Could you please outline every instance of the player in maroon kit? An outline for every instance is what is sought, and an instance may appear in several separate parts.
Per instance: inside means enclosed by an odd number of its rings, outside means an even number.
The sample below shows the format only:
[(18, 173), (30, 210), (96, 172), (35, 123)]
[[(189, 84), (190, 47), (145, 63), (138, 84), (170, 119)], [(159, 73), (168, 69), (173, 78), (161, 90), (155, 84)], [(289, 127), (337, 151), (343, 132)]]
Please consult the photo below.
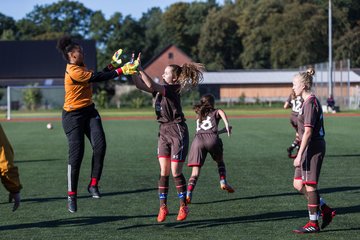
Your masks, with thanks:
[[(224, 110), (214, 108), (215, 102), (214, 96), (210, 94), (206, 94), (200, 98), (200, 103), (194, 106), (195, 111), (197, 114), (197, 118), (196, 122), (197, 124), (195, 137), (192, 143), (189, 155), (188, 166), (192, 168), (192, 173), (188, 182), (188, 186), (186, 199), (187, 203), (191, 203), (192, 194), (200, 174), (200, 170), (204, 163), (208, 152), (217, 164), (220, 181), (220, 188), (230, 193), (234, 193), (234, 189), (227, 183), (226, 176), (226, 170), (223, 158), (223, 145), (222, 141), (219, 137), (219, 133), (223, 133), (225, 132), (230, 136), (232, 127), (229, 125), (227, 117)], [(218, 125), (221, 118), (225, 125), (224, 129), (218, 131)]]
[(302, 97), (304, 101), (299, 113), (298, 122), (299, 136), (301, 140), (301, 144), (293, 164), (295, 168), (294, 182), (293, 183), (295, 188), (307, 198), (309, 215), (310, 220), (306, 225), (295, 230), (296, 233), (315, 233), (320, 231), (318, 220), (319, 216), (318, 212), (321, 211), (322, 217), (322, 229), (329, 225), (335, 215), (335, 211), (325, 204), (325, 202), (320, 198), (317, 187), (321, 168), (325, 154), (325, 150), (326, 144), (324, 139), (325, 133), (323, 121), (323, 114), (321, 105), (319, 101), (311, 91), (313, 76), (315, 73), (314, 69), (310, 68), (306, 72), (302, 72), (295, 76), (293, 80), (293, 89), (296, 95)]
[[(155, 111), (157, 116), (157, 120), (160, 124), (158, 142), (158, 158), (160, 166), (160, 178), (158, 183), (160, 206), (157, 221), (164, 222), (169, 212), (167, 206), (167, 199), (170, 173), (172, 173), (173, 177), (180, 201), (180, 207), (177, 219), (179, 221), (185, 220), (188, 214), (188, 208), (186, 202), (186, 180), (182, 172), (183, 166), (187, 155), (189, 142), (189, 135), (185, 118), (182, 110), (180, 94), (183, 90), (192, 87), (197, 86), (203, 77), (202, 72), (204, 68), (202, 64), (188, 63), (181, 66), (172, 64), (166, 67), (162, 76), (165, 84), (159, 84), (153, 81), (142, 68), (140, 64), (138, 68), (140, 76), (134, 76), (133, 79), (137, 87), (142, 90), (152, 93), (155, 98)], [(140, 55), (137, 60), (140, 62)]]
[(302, 105), (303, 101), (301, 97), (302, 96), (296, 96), (293, 90), (292, 91), (292, 92), (287, 100), (284, 104), (284, 109), (291, 108), (292, 110), (290, 118), (290, 122), (293, 127), (295, 130), (295, 138), (293, 142), (289, 148), (287, 148), (288, 156), (290, 158), (295, 158), (297, 153), (293, 152), (298, 150), (300, 146), (300, 141), (298, 133), (298, 127), (297, 122), (298, 114)]

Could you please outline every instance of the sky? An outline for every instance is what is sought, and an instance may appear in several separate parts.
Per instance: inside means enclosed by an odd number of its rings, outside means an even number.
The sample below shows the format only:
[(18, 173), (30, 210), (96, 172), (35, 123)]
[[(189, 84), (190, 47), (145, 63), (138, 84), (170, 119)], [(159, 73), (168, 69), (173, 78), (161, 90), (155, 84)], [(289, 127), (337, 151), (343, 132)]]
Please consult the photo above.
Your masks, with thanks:
[[(163, 11), (167, 7), (176, 2), (193, 2), (196, 0), (76, 0), (82, 3), (88, 8), (92, 10), (101, 10), (107, 20), (115, 12), (121, 12), (124, 16), (131, 15), (133, 18), (138, 19), (142, 16), (142, 13), (147, 12), (147, 10), (153, 7), (160, 7)], [(35, 5), (42, 5), (51, 4), (56, 2), (59, 0), (0, 0), (0, 13), (18, 20), (25, 17), (27, 13), (31, 12), (34, 8)], [(217, 1), (220, 5), (223, 1), (218, 0)]]

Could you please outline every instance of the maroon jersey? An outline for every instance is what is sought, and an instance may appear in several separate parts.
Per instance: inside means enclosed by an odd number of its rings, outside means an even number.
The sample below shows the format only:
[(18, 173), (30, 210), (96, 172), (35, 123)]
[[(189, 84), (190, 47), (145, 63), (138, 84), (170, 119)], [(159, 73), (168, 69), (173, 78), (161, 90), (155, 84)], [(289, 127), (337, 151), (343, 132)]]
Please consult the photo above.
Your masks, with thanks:
[(161, 93), (156, 93), (155, 107), (155, 111), (157, 116), (157, 121), (161, 123), (177, 123), (184, 122), (185, 120), (184, 113), (183, 115), (181, 104), (180, 94), (179, 93), (180, 87), (179, 83), (174, 85), (164, 85), (165, 90), (164, 91), (164, 97)]
[(197, 119), (196, 124), (197, 122), (196, 133), (197, 134), (209, 133), (213, 133), (217, 134), (218, 130), (218, 125), (221, 117), (220, 116), (217, 109), (215, 109), (215, 110), (211, 112), (205, 117), (201, 123), (199, 119)]
[(292, 110), (290, 117), (290, 121), (291, 125), (295, 128), (296, 132), (298, 129), (298, 122), (297, 117), (298, 119), (298, 114), (300, 110), (303, 103), (303, 100), (300, 95), (295, 98), (292, 97), (292, 93), (287, 100), (288, 103)]
[(313, 129), (311, 140), (323, 140), (325, 135), (325, 133), (323, 121), (323, 115), (322, 108), (318, 99), (313, 95), (311, 95), (303, 104), (301, 109), (300, 110), (298, 118), (298, 123), (299, 135), (301, 139), (302, 139), (305, 129), (305, 127), (312, 127)]
[(303, 101), (303, 99), (299, 96), (298, 96), (294, 99), (293, 100), (292, 95), (290, 95), (288, 99), (287, 100), (287, 101), (291, 107), (292, 111), (292, 114), (296, 116), (297, 116), (300, 111)]
[(217, 162), (223, 161), (223, 145), (222, 141), (219, 137), (218, 132), (218, 125), (221, 117), (218, 113), (218, 109), (216, 109), (209, 113), (201, 123), (197, 118), (197, 124), (195, 137), (192, 143), (190, 152), (188, 160), (188, 166), (202, 166), (204, 163), (208, 152), (212, 156), (213, 160)]

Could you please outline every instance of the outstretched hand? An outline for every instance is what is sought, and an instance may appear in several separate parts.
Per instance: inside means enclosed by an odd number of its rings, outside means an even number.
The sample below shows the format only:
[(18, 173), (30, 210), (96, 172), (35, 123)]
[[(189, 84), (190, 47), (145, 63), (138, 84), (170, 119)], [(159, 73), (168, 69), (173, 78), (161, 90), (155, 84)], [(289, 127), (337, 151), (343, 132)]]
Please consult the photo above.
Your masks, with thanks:
[(228, 137), (229, 136), (231, 135), (232, 127), (233, 126), (229, 126), (228, 129), (225, 127), (218, 131), (218, 134), (227, 133)]
[(112, 57), (111, 64), (114, 67), (112, 68), (116, 68), (120, 66), (122, 62), (121, 55), (123, 51), (124, 50), (120, 49), (116, 51)]
[(132, 62), (128, 62), (121, 67), (122, 73), (125, 75), (132, 75), (136, 73), (137, 73), (137, 69), (139, 65), (139, 61), (137, 60), (136, 60)]
[(137, 70), (142, 71), (143, 71), (143, 69), (141, 63), (141, 51), (138, 55), (137, 59), (135, 60), (137, 60), (139, 64), (137, 68)]
[(232, 126), (229, 126), (226, 130), (228, 136), (230, 136), (232, 131)]

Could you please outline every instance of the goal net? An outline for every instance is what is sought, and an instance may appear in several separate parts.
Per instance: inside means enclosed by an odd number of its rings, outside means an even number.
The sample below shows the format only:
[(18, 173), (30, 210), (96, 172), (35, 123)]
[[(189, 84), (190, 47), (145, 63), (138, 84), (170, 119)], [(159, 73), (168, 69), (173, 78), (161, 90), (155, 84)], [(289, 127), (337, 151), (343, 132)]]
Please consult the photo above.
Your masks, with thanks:
[(6, 100), (6, 117), (8, 120), (16, 118), (28, 117), (41, 118), (50, 118), (52, 117), (56, 118), (61, 117), (61, 111), (64, 101), (64, 86), (7, 86), (6, 97), (4, 95), (3, 100)]

